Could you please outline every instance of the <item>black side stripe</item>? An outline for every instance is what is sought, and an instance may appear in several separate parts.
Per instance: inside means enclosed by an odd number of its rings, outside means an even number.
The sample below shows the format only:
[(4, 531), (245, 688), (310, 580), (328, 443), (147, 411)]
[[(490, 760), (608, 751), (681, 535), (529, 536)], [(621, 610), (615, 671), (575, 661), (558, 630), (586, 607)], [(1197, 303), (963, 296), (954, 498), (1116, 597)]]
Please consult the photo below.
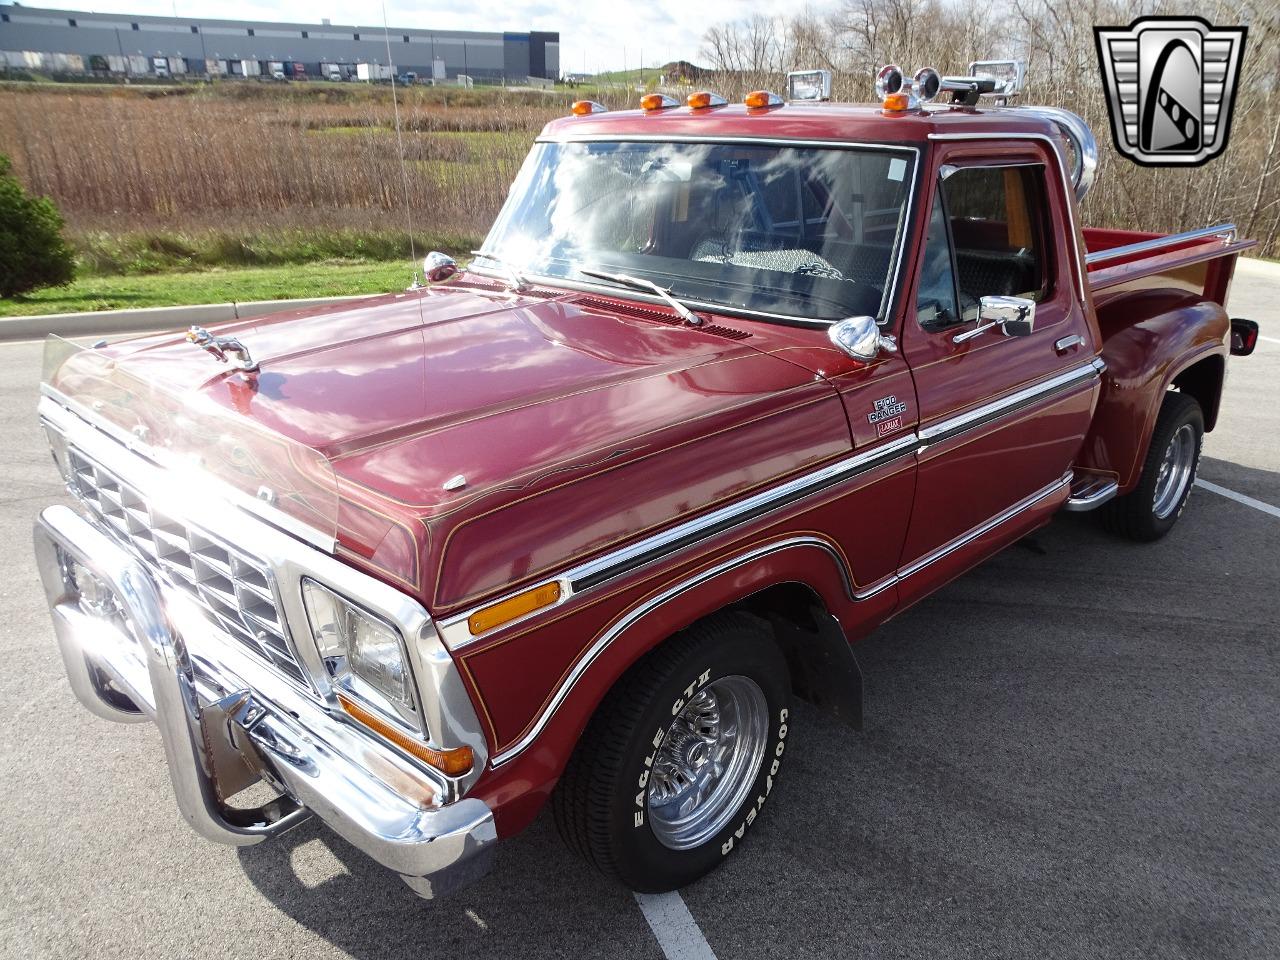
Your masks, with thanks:
[(818, 480), (782, 497), (759, 504), (752, 508), (696, 530), (682, 537), (662, 544), (619, 563), (571, 581), (572, 590), (576, 593), (593, 587), (690, 546), (701, 540), (758, 518), (776, 510), (901, 458), (914, 454), (921, 444), (917, 443), (893, 450), (850, 469)]
[(649, 549), (621, 558), (615, 563), (595, 568), (569, 580), (575, 594), (589, 589), (683, 550), (707, 538), (734, 528), (892, 462), (919, 452), (924, 448), (973, 430), (1053, 396), (1071, 390), (1084, 381), (1097, 377), (1103, 368), (1100, 360), (1080, 367), (1074, 375), (1041, 392), (1036, 392), (1003, 406), (997, 401), (990, 412), (972, 420), (966, 420), (943, 432), (925, 437), (915, 435), (915, 443), (897, 446), (880, 456), (872, 456), (844, 470), (815, 478), (812, 483), (803, 484), (784, 495), (763, 501), (692, 530), (682, 536), (661, 542)]

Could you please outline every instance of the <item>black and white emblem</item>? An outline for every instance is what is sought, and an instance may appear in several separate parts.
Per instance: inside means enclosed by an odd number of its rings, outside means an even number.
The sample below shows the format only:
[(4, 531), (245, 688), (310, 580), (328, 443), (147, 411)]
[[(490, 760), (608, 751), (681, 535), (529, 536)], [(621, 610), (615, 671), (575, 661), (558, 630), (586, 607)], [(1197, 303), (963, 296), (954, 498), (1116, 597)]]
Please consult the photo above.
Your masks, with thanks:
[(904, 412), (908, 405), (904, 402), (899, 402), (895, 396), (890, 396), (874, 401), (874, 411), (868, 414), (868, 422), (873, 425), (897, 416)]
[(1106, 90), (1114, 142), (1119, 152), (1144, 166), (1198, 166), (1221, 154), (1226, 147), (1247, 28), (1241, 27), (1218, 28), (1197, 17), (1141, 17), (1127, 28), (1095, 27), (1095, 37)]

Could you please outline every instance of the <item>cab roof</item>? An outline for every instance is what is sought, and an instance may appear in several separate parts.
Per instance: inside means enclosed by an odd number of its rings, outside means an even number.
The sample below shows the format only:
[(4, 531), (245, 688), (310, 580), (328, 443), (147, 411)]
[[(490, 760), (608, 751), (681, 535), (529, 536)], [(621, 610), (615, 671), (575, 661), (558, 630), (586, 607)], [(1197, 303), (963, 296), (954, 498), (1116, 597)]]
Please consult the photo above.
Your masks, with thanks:
[(953, 108), (946, 106), (887, 115), (878, 104), (788, 103), (778, 107), (749, 109), (740, 103), (695, 110), (682, 106), (655, 111), (632, 110), (612, 111), (555, 119), (545, 126), (539, 139), (548, 140), (644, 136), (657, 138), (724, 137), (772, 139), (829, 140), (836, 142), (925, 143), (932, 134), (1042, 135), (1060, 140), (1057, 126), (1028, 107)]

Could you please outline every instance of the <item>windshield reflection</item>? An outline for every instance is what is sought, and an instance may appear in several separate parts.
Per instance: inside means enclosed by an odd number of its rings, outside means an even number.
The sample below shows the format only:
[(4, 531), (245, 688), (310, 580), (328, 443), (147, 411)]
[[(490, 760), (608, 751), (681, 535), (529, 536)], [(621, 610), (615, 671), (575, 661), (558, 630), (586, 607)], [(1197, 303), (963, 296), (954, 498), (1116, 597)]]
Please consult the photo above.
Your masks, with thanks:
[(680, 298), (737, 309), (806, 319), (834, 320), (853, 315), (883, 316), (912, 181), (915, 151), (774, 146), (745, 143), (578, 142), (536, 144), (484, 246), (526, 274), (592, 283), (582, 269), (622, 272), (658, 282)]

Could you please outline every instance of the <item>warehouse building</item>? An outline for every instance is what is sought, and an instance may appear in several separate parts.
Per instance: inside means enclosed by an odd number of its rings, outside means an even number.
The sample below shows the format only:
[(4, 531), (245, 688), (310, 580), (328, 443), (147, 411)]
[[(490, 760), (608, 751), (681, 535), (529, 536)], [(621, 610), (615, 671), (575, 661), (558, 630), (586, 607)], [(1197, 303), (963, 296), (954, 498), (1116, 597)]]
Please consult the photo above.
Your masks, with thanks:
[[(559, 76), (559, 34), (554, 32), (476, 32), (392, 27), (386, 32), (381, 24), (295, 24), (53, 10), (14, 4), (0, 7), (0, 66), (57, 73), (245, 75), (289, 78), (355, 79), (357, 64), (377, 65), (424, 79), (446, 80), (462, 76), (517, 84), (532, 79), (553, 80)], [(363, 78), (378, 79), (385, 71), (362, 70)], [(392, 52), (388, 64), (388, 35)]]

